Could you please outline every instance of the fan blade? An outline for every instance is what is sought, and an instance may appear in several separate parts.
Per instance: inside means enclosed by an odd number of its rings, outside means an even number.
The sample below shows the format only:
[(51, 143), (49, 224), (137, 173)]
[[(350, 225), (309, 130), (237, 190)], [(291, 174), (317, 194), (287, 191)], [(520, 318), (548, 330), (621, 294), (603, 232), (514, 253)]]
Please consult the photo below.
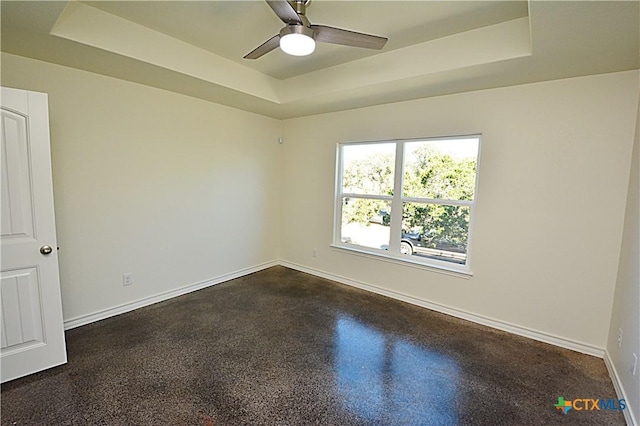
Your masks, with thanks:
[(290, 3), (286, 0), (267, 0), (268, 4), (279, 18), (286, 24), (303, 24), (302, 20), (296, 11)]
[(311, 27), (315, 33), (315, 41), (357, 47), (381, 50), (388, 40), (387, 38), (383, 37), (365, 34), (337, 28), (321, 25), (311, 25)]
[(262, 56), (279, 47), (280, 36), (281, 35), (277, 34), (249, 53), (243, 57), (246, 59), (256, 59)]

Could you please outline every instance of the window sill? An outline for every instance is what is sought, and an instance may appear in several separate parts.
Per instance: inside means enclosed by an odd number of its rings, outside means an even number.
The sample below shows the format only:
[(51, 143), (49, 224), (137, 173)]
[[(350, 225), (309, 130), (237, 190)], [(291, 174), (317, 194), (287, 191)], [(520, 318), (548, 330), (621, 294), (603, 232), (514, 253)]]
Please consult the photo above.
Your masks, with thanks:
[(456, 277), (467, 279), (471, 278), (473, 276), (473, 272), (443, 265), (428, 264), (410, 259), (402, 259), (388, 255), (383, 252), (365, 250), (366, 248), (355, 247), (335, 244), (331, 244), (330, 247), (339, 251), (343, 251), (349, 254), (382, 261), (398, 265), (405, 266)]

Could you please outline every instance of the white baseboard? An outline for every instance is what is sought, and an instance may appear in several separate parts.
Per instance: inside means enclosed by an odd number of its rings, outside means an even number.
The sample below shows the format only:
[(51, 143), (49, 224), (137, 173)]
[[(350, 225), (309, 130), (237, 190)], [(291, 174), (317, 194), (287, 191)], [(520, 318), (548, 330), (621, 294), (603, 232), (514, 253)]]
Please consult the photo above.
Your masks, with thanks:
[(71, 329), (169, 299), (272, 267), (279, 265), (375, 293), (476, 323), (546, 343), (594, 356), (603, 358), (605, 353), (604, 349), (583, 343), (545, 333), (475, 314), (408, 295), (312, 268), (286, 261), (274, 261), (247, 268), (204, 281), (192, 284), (176, 289), (92, 313), (65, 320), (64, 324), (65, 330)]
[[(605, 351), (604, 356), (604, 361), (615, 389), (617, 395), (619, 399), (624, 399), (628, 402), (629, 400), (626, 396), (625, 390), (621, 383), (620, 378), (614, 364), (609, 355), (608, 351)], [(632, 426), (637, 426), (638, 424), (634, 411), (633, 411), (635, 407), (633, 407), (627, 402), (627, 409), (623, 410), (623, 414), (624, 414), (627, 425)]]
[(64, 325), (65, 330), (71, 329), (124, 313), (182, 295), (234, 279), (281, 264), (277, 261), (272, 261), (226, 274), (207, 280), (192, 284), (144, 298), (92, 313), (65, 320)]
[(604, 356), (604, 349), (584, 343), (575, 341), (513, 324), (475, 314), (455, 308), (443, 305), (398, 292), (382, 288), (369, 284), (286, 261), (280, 261), (280, 265), (316, 276), (334, 281), (419, 306), (469, 321), (546, 343), (601, 358)]

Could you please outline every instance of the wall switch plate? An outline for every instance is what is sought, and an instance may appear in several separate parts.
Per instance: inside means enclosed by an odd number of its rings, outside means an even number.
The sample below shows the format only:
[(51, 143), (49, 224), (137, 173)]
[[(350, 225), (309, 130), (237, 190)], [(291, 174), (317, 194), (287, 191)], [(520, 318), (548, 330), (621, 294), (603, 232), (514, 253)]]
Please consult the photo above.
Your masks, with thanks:
[(632, 355), (633, 355), (632, 371), (632, 375), (635, 376), (637, 371), (638, 363), (638, 358), (637, 354), (633, 353)]
[(312, 251), (312, 257), (317, 257), (318, 254), (317, 249), (318, 248), (313, 248)]
[(123, 286), (128, 286), (133, 284), (133, 278), (132, 273), (126, 273), (124, 274), (123, 275)]
[(618, 347), (622, 347), (622, 343), (623, 333), (622, 329), (620, 327), (617, 341), (618, 345)]

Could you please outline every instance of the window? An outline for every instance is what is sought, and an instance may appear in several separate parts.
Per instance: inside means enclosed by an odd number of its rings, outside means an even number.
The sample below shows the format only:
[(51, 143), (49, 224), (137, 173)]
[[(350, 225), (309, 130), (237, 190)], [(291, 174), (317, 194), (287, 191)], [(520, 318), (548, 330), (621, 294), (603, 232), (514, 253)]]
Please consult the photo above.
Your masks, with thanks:
[(470, 272), (470, 250), (472, 219), (476, 200), (477, 168), (480, 145), (480, 135), (379, 142), (342, 143), (338, 145), (338, 156), (334, 246), (416, 263), (462, 272)]

